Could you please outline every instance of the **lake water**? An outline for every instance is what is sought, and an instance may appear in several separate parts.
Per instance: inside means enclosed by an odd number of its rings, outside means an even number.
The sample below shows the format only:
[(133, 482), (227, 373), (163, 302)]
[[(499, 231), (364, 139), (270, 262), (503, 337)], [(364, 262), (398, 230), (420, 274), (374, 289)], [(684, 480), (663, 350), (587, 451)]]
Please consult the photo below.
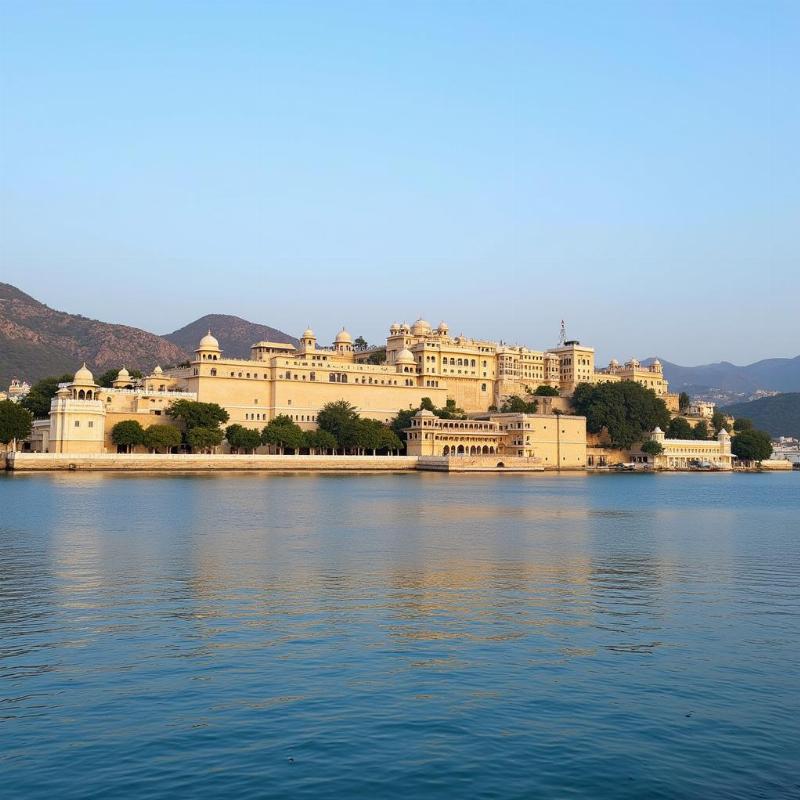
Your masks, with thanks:
[(0, 795), (9, 798), (564, 798), (800, 798), (800, 474), (748, 475), (448, 476), (444, 475), (142, 476), (55, 474), (0, 476)]

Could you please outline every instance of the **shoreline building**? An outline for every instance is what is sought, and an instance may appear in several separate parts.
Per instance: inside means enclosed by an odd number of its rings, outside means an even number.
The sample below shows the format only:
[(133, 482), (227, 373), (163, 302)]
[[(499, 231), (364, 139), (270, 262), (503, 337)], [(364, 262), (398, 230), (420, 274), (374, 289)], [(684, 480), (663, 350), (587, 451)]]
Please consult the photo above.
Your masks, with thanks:
[(569, 469), (582, 469), (586, 467), (586, 417), (561, 414), (493, 413), (464, 420), (442, 419), (428, 410), (422, 409), (411, 419), (411, 427), (407, 428), (407, 455), (444, 457), (481, 456), (504, 456), (519, 459), (536, 459), (544, 468)]
[(568, 398), (580, 382), (637, 380), (670, 402), (671, 396), (659, 363), (643, 368), (633, 359), (622, 368), (614, 361), (607, 370), (595, 370), (594, 349), (564, 337), (558, 346), (545, 351), (451, 334), (444, 321), (435, 328), (421, 318), (412, 325), (392, 323), (386, 341), (386, 361), (378, 364), (370, 362), (378, 348), (359, 350), (344, 327), (330, 346), (320, 346), (312, 329), (305, 329), (297, 345), (262, 340), (252, 345), (249, 359), (227, 358), (211, 330), (201, 339), (188, 365), (165, 369), (158, 367), (142, 380), (133, 380), (124, 366), (110, 389), (98, 387), (84, 364), (72, 383), (62, 386), (53, 401), (50, 421), (36, 421), (32, 447), (55, 452), (86, 452), (93, 448), (111, 450), (110, 430), (117, 421), (136, 418), (143, 426), (170, 422), (163, 412), (177, 398), (220, 404), (229, 414), (229, 423), (260, 430), (277, 415), (287, 415), (304, 430), (316, 429), (317, 414), (327, 403), (344, 400), (356, 407), (361, 415), (388, 424), (400, 411), (419, 407), (424, 397), (440, 407), (452, 400), (470, 416), (491, 414), (511, 395), (527, 396), (543, 385), (558, 390), (562, 398)]
[(650, 436), (651, 440), (660, 443), (663, 449), (662, 453), (656, 456), (639, 453), (633, 456), (634, 462), (650, 464), (656, 468), (671, 469), (686, 469), (700, 467), (719, 469), (727, 471), (732, 469), (733, 459), (730, 434), (723, 428), (715, 439), (705, 440), (668, 439), (660, 428), (656, 427)]

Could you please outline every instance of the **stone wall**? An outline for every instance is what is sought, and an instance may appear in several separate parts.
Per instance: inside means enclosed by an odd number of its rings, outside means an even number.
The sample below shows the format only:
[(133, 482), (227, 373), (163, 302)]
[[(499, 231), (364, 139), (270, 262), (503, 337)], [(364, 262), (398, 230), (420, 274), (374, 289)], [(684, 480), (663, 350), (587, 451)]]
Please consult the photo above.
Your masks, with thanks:
[(135, 454), (88, 454), (22, 453), (8, 453), (7, 468), (17, 471), (85, 470), (178, 472), (183, 471), (400, 471), (414, 470), (417, 466), (418, 457), (406, 456), (289, 456), (267, 455)]

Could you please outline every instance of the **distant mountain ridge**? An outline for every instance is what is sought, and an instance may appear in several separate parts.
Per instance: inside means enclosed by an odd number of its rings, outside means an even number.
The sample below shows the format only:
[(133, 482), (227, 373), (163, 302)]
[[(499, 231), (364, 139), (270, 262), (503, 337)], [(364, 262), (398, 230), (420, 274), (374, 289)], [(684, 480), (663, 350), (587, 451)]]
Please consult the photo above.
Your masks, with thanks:
[(52, 309), (11, 285), (0, 282), (0, 388), (5, 388), (14, 376), (32, 382), (47, 376), (73, 372), (85, 361), (92, 370), (101, 372), (124, 364), (130, 368), (150, 370), (157, 364), (177, 364), (188, 356), (182, 349), (156, 335), (133, 327), (107, 323)]
[(750, 419), (756, 428), (767, 431), (774, 437), (783, 436), (789, 436), (800, 438), (800, 393), (784, 393), (743, 403), (738, 403), (726, 406), (722, 410), (736, 417), (745, 417)]
[(211, 328), (226, 355), (236, 358), (249, 358), (250, 345), (262, 339), (297, 344), (297, 340), (282, 331), (227, 315), (208, 315), (164, 337), (134, 327), (108, 323), (52, 309), (14, 286), (0, 282), (0, 390), (5, 389), (14, 377), (33, 382), (45, 377), (72, 372), (84, 361), (96, 374), (124, 365), (130, 369), (149, 371), (157, 364), (165, 366), (178, 364), (190, 358), (201, 337)]
[(224, 355), (233, 358), (245, 359), (250, 357), (250, 346), (258, 341), (268, 341), (286, 343), (298, 346), (299, 340), (277, 329), (248, 321), (236, 316), (216, 314), (209, 314), (177, 330), (162, 337), (187, 352), (192, 352), (202, 337), (210, 330), (218, 340)]
[[(669, 382), (671, 391), (677, 392), (712, 388), (735, 393), (751, 393), (760, 389), (781, 392), (800, 392), (800, 356), (793, 358), (775, 358), (762, 360), (745, 366), (737, 366), (727, 361), (692, 367), (686, 367), (675, 364), (661, 358), (665, 376)], [(654, 359), (650, 358), (643, 363), (650, 364)]]

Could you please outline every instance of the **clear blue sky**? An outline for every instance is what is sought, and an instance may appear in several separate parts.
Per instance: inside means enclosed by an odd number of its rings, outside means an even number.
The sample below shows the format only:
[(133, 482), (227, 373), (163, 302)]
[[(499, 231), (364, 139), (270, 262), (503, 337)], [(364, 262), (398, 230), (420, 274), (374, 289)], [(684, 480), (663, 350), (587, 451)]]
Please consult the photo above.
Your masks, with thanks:
[(309, 322), (328, 341), (341, 324), (375, 342), (393, 320), (446, 319), (453, 331), (542, 347), (554, 345), (562, 317), (571, 335), (596, 346), (600, 358), (660, 355), (686, 365), (724, 359), (741, 362), (800, 353), (800, 86), (800, 2), (538, 2), (407, 0), (392, 2), (19, 2), (0, 1), (0, 277), (57, 308), (166, 333), (208, 312), (232, 313), (298, 334)]

